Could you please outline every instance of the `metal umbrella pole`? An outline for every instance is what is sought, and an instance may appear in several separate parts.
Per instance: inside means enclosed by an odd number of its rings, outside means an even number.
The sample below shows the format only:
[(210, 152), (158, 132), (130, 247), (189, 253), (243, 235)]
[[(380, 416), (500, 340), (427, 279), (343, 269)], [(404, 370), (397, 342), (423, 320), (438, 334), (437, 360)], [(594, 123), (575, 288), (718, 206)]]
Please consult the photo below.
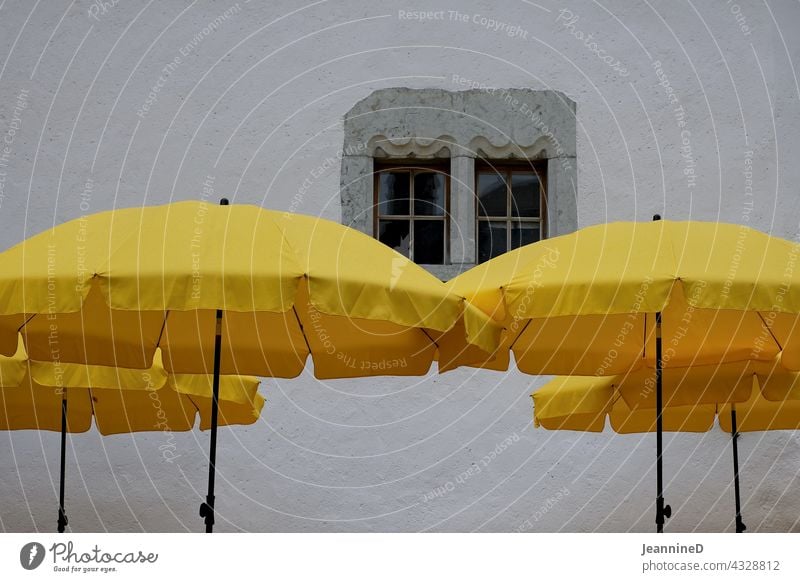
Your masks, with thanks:
[(58, 533), (63, 533), (68, 522), (64, 507), (65, 505), (65, 458), (66, 444), (67, 422), (67, 402), (66, 389), (62, 387), (61, 422), (61, 437), (60, 460), (60, 479), (59, 502), (57, 529)]
[[(222, 309), (217, 309), (216, 314), (213, 380), (212, 406), (211, 413), (211, 425), (209, 465), (208, 490), (206, 500), (200, 507), (199, 515), (205, 519), (206, 533), (213, 533), (214, 518), (216, 454), (218, 423), (219, 389), (220, 374), (222, 321), (223, 313)], [(228, 205), (228, 199), (222, 198), (219, 205)]]
[[(663, 533), (663, 529), (666, 518), (671, 517), (671, 507), (665, 504), (663, 496), (663, 470), (662, 449), (663, 417), (662, 352), (662, 321), (661, 312), (655, 313), (656, 340), (656, 434), (657, 462), (657, 482), (656, 515), (657, 533)], [(653, 221), (662, 220), (659, 214), (653, 215)]]
[(741, 513), (740, 490), (738, 452), (738, 443), (739, 433), (737, 429), (737, 422), (735, 405), (731, 405), (731, 430), (733, 457), (734, 479), (735, 506), (736, 512), (735, 520), (736, 528), (736, 533), (742, 533), (747, 529), (742, 520)]
[(671, 507), (665, 504), (663, 493), (663, 445), (662, 441), (663, 425), (663, 397), (662, 374), (662, 329), (661, 314), (659, 311), (656, 315), (656, 432), (657, 464), (657, 482), (656, 515), (657, 533), (663, 533), (665, 519), (671, 517)]

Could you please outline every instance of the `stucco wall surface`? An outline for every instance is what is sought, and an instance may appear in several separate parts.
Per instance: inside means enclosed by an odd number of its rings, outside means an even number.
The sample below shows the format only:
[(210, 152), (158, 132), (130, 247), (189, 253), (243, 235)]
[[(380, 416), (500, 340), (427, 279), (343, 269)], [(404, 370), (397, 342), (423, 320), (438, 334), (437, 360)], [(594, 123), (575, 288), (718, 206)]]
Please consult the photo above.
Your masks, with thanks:
[[(244, 2), (89, 0), (33, 2), (0, 2), (0, 222), (0, 249), (85, 212), (206, 196), (341, 219), (339, 188), (344, 114), (377, 89), (399, 87), (462, 90), (496, 87), (559, 91), (577, 104), (577, 214), (579, 227), (614, 220), (648, 220), (652, 215), (743, 223), (792, 239), (800, 232), (800, 88), (798, 78), (800, 7), (794, 2), (552, 1), (391, 2), (382, 0)], [(532, 427), (530, 391), (546, 379), (465, 370), (419, 378), (319, 382), (309, 368), (299, 379), (263, 382), (267, 402), (262, 420), (253, 426), (220, 431), (217, 530), (227, 531), (653, 531), (655, 437), (546, 432)], [(142, 434), (102, 438), (94, 430), (69, 440), (67, 506), (73, 531), (201, 531), (197, 508), (205, 493), (207, 434)], [(666, 436), (666, 496), (674, 511), (668, 531), (732, 531), (731, 438), (716, 429), (708, 434)], [(800, 438), (792, 432), (744, 435), (740, 444), (744, 520), (752, 531), (800, 531)], [(0, 434), (0, 531), (55, 530), (59, 435), (18, 432)]]

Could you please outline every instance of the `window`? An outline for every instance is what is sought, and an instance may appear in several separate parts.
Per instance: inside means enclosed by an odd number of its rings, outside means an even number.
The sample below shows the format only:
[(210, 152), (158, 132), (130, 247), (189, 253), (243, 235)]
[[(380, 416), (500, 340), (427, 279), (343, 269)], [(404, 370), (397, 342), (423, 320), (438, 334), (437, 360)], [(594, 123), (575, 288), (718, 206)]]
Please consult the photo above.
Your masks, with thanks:
[(375, 90), (356, 103), (344, 116), (340, 180), (341, 223), (378, 239), (405, 254), (441, 280), (448, 280), (474, 265), (527, 242), (571, 232), (577, 228), (576, 103), (562, 93), (521, 88), (501, 89), (494, 91), (452, 91), (436, 88), (418, 89), (392, 87)]
[(544, 238), (546, 234), (546, 215), (545, 202), (546, 172), (544, 164), (528, 164), (500, 165), (484, 163), (477, 166), (476, 176), (477, 208), (477, 262), (481, 263), (508, 251)]
[(449, 200), (449, 176), (446, 168), (439, 166), (392, 165), (376, 168), (374, 189), (376, 210), (375, 215), (375, 232), (379, 240), (419, 264), (442, 265), (448, 261)]

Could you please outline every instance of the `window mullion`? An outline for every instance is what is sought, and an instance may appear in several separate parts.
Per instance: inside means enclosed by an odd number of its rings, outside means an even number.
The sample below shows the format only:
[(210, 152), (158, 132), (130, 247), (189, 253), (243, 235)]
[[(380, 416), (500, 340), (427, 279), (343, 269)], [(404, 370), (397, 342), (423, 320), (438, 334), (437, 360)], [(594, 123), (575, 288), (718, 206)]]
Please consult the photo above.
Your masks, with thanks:
[(510, 218), (512, 214), (511, 177), (512, 173), (511, 170), (506, 170), (504, 173), (504, 179), (506, 187), (506, 217)]
[(512, 250), (512, 238), (511, 234), (512, 228), (512, 193), (511, 189), (512, 177), (512, 170), (508, 169), (505, 174), (507, 203), (506, 214), (506, 219), (507, 225), (506, 232), (507, 236), (506, 247), (506, 252)]
[(409, 169), (409, 246), (409, 257), (412, 262), (415, 262), (415, 255), (416, 247), (415, 249), (414, 206), (414, 171)]

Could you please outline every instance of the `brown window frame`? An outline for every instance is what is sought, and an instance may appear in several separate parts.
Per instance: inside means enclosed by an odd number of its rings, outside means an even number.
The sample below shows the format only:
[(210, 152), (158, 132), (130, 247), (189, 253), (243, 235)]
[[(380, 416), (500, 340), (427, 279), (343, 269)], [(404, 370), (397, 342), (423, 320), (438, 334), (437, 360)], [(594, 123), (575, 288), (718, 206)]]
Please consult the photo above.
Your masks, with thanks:
[[(379, 239), (379, 224), (381, 219), (388, 220), (409, 220), (410, 243), (409, 248), (410, 260), (416, 262), (414, 258), (414, 221), (431, 221), (444, 222), (444, 244), (442, 265), (450, 265), (450, 247), (451, 169), (449, 161), (445, 162), (441, 161), (425, 162), (417, 160), (394, 160), (390, 162), (375, 162), (373, 181), (373, 237)], [(413, 177), (415, 173), (432, 172), (441, 173), (445, 179), (445, 201), (444, 216), (420, 215), (414, 215), (414, 181)], [(410, 198), (408, 215), (380, 215), (379, 199), (380, 195), (380, 174), (387, 171), (393, 171), (398, 172), (407, 171), (411, 174), (409, 178)]]
[[(525, 161), (506, 161), (476, 160), (475, 169), (475, 225), (475, 251), (476, 263), (480, 264), (479, 255), (479, 230), (480, 222), (506, 222), (506, 252), (514, 250), (511, 246), (511, 239), (512, 225), (516, 223), (539, 223), (540, 241), (548, 237), (547, 208), (547, 160)], [(538, 218), (530, 217), (513, 217), (510, 175), (515, 172), (528, 172), (533, 171), (538, 175), (540, 186), (540, 210)], [(502, 175), (506, 185), (506, 216), (480, 216), (480, 200), (478, 191), (479, 175), (483, 172), (490, 172)]]

